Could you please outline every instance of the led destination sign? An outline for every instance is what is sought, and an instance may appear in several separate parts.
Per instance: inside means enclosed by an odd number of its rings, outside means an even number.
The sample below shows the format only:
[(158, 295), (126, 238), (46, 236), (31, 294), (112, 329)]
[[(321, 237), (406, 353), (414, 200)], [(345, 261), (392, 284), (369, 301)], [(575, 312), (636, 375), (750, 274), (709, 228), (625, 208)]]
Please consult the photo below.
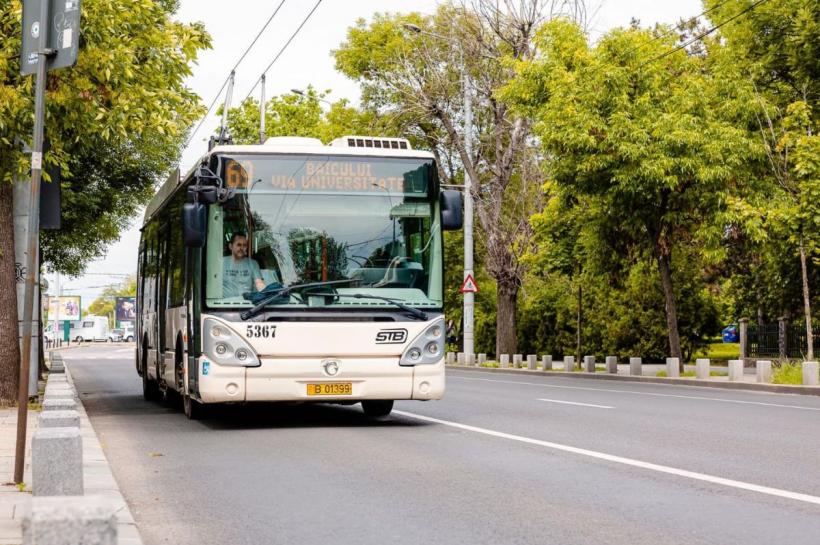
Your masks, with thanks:
[(427, 194), (430, 163), (424, 160), (397, 160), (366, 158), (331, 158), (313, 155), (308, 158), (280, 157), (248, 157), (228, 158), (225, 163), (225, 182), (227, 186), (238, 190), (352, 193), (380, 193), (422, 195)]

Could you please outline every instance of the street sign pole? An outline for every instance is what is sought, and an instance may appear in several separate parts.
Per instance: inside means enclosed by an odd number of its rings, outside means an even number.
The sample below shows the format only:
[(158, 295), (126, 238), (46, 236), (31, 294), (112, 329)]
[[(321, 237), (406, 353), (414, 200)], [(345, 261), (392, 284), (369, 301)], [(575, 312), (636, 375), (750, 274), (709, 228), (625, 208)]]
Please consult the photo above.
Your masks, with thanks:
[[(38, 279), (39, 227), (39, 202), (43, 163), (43, 144), (46, 82), (48, 57), (51, 52), (47, 49), (49, 29), (49, 2), (43, 0), (40, 4), (39, 45), (35, 92), (35, 111), (34, 130), (31, 160), (31, 179), (28, 222), (27, 267), (28, 273), (26, 277), (23, 315), (21, 367), (19, 379), (17, 429), (14, 475), (14, 483), (23, 483), (29, 391), (29, 376), (31, 361), (31, 339), (35, 283)], [(24, 29), (28, 33), (31, 29)]]

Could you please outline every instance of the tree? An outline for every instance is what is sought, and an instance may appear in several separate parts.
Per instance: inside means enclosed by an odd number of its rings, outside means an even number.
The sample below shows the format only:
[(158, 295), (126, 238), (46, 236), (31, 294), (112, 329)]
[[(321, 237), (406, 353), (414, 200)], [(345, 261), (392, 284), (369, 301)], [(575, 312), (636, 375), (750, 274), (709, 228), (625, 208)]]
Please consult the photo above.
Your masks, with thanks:
[[(84, 2), (79, 61), (74, 68), (51, 72), (48, 76), (46, 130), (52, 148), (45, 158), (46, 165), (61, 165), (63, 175), (64, 231), (42, 236), (42, 261), (49, 267), (76, 275), (88, 260), (103, 254), (105, 244), (116, 239), (136, 206), (149, 199), (152, 186), (176, 161), (188, 127), (204, 112), (197, 97), (184, 84), (199, 50), (210, 46), (210, 39), (201, 24), (185, 25), (172, 20), (178, 3), (171, 0), (148, 0), (123, 6), (108, 0), (88, 0)], [(0, 158), (0, 201), (10, 203), (12, 180), (26, 178), (29, 166), (21, 144), (30, 140), (33, 116), (33, 78), (19, 75), (21, 2), (13, 0), (0, 5)], [(9, 278), (14, 279), (13, 240), (11, 236), (0, 239), (0, 325), (7, 331), (15, 331), (17, 315), (15, 292)], [(19, 362), (19, 351), (15, 335), (0, 336), (0, 401), (14, 400)], [(0, 233), (13, 233), (11, 209), (0, 205)]]
[[(722, 29), (729, 49), (735, 56), (739, 65), (755, 84), (759, 109), (759, 127), (769, 161), (772, 189), (765, 211), (772, 234), (783, 233), (799, 258), (804, 317), (807, 334), (807, 358), (813, 358), (810, 270), (812, 259), (820, 259), (820, 168), (818, 164), (820, 109), (817, 105), (820, 95), (820, 4), (799, 0), (784, 0), (780, 2), (762, 3), (735, 23)], [(705, 5), (711, 9), (713, 20), (724, 20), (748, 6), (741, 0), (726, 2), (706, 0)]]
[[(407, 131), (417, 135), (435, 154), (441, 166), (440, 174), (447, 183), (454, 183), (466, 172), (473, 179), (472, 194), (478, 219), (486, 241), (485, 268), (496, 284), (496, 354), (517, 352), (516, 324), (518, 295), (526, 268), (519, 258), (529, 243), (532, 233), (527, 217), (540, 208), (539, 190), (541, 179), (538, 150), (527, 144), (530, 133), (528, 119), (513, 112), (497, 93), (513, 75), (510, 63), (501, 59), (528, 60), (536, 53), (532, 43), (534, 29), (544, 20), (561, 15), (576, 16), (583, 2), (550, 2), (534, 0), (519, 3), (505, 2), (503, 7), (488, 0), (477, 0), (468, 7), (443, 4), (434, 15), (377, 15), (369, 25), (363, 20), (349, 30), (347, 39), (335, 53), (337, 68), (360, 83), (364, 104), (397, 119)], [(475, 112), (474, 134), (465, 134), (461, 129), (464, 110), (464, 74), (469, 74), (469, 89)], [(423, 30), (419, 36), (408, 35), (404, 25), (412, 25)]]
[[(288, 93), (266, 100), (266, 136), (300, 136), (317, 138), (326, 143), (344, 135), (377, 133), (384, 137), (393, 133), (374, 112), (364, 111), (350, 106), (347, 100), (343, 99), (332, 103), (327, 111), (323, 110), (321, 103), (331, 91), (319, 92), (309, 86), (303, 95)], [(237, 144), (251, 144), (259, 142), (260, 130), (260, 113), (259, 102), (249, 98), (236, 108), (229, 109), (228, 120), (229, 132)]]
[(670, 355), (682, 358), (673, 256), (684, 247), (699, 248), (700, 256), (713, 259), (720, 254), (721, 215), (726, 213), (726, 200), (743, 182), (742, 173), (760, 156), (760, 149), (749, 136), (751, 88), (742, 77), (721, 62), (718, 43), (708, 45), (709, 56), (691, 55), (685, 50), (672, 53), (672, 39), (638, 29), (612, 31), (592, 48), (580, 28), (566, 20), (548, 23), (535, 40), (540, 58), (517, 64), (518, 76), (501, 96), (517, 101), (519, 110), (536, 118), (534, 130), (549, 157), (548, 173), (556, 183), (592, 201), (594, 209), (634, 260), (653, 259), (663, 294)]

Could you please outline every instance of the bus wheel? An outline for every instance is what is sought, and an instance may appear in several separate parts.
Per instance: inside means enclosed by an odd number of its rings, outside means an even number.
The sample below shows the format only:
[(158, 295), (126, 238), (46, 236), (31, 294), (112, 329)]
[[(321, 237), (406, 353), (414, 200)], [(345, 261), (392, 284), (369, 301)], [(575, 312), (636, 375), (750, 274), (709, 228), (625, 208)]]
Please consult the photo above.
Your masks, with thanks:
[(203, 417), (206, 408), (200, 403), (187, 394), (183, 394), (183, 410), (186, 417), (191, 420), (197, 420)]
[(392, 410), (394, 402), (393, 400), (363, 400), (361, 403), (365, 415), (369, 417), (383, 417), (389, 415)]
[(157, 381), (150, 379), (148, 375), (147, 362), (147, 358), (143, 355), (142, 376), (143, 395), (145, 400), (150, 401), (156, 400), (159, 396), (159, 390)]

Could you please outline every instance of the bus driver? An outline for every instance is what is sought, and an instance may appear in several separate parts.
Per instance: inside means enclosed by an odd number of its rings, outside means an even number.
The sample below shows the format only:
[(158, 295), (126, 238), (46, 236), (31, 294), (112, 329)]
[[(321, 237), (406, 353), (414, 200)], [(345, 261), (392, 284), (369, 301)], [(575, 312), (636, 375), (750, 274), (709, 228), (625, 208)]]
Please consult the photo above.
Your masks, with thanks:
[(231, 255), (223, 257), (223, 297), (240, 297), (244, 292), (264, 290), (265, 286), (259, 264), (253, 259), (248, 256), (248, 241), (245, 233), (237, 232), (232, 235), (230, 244), (228, 245)]

